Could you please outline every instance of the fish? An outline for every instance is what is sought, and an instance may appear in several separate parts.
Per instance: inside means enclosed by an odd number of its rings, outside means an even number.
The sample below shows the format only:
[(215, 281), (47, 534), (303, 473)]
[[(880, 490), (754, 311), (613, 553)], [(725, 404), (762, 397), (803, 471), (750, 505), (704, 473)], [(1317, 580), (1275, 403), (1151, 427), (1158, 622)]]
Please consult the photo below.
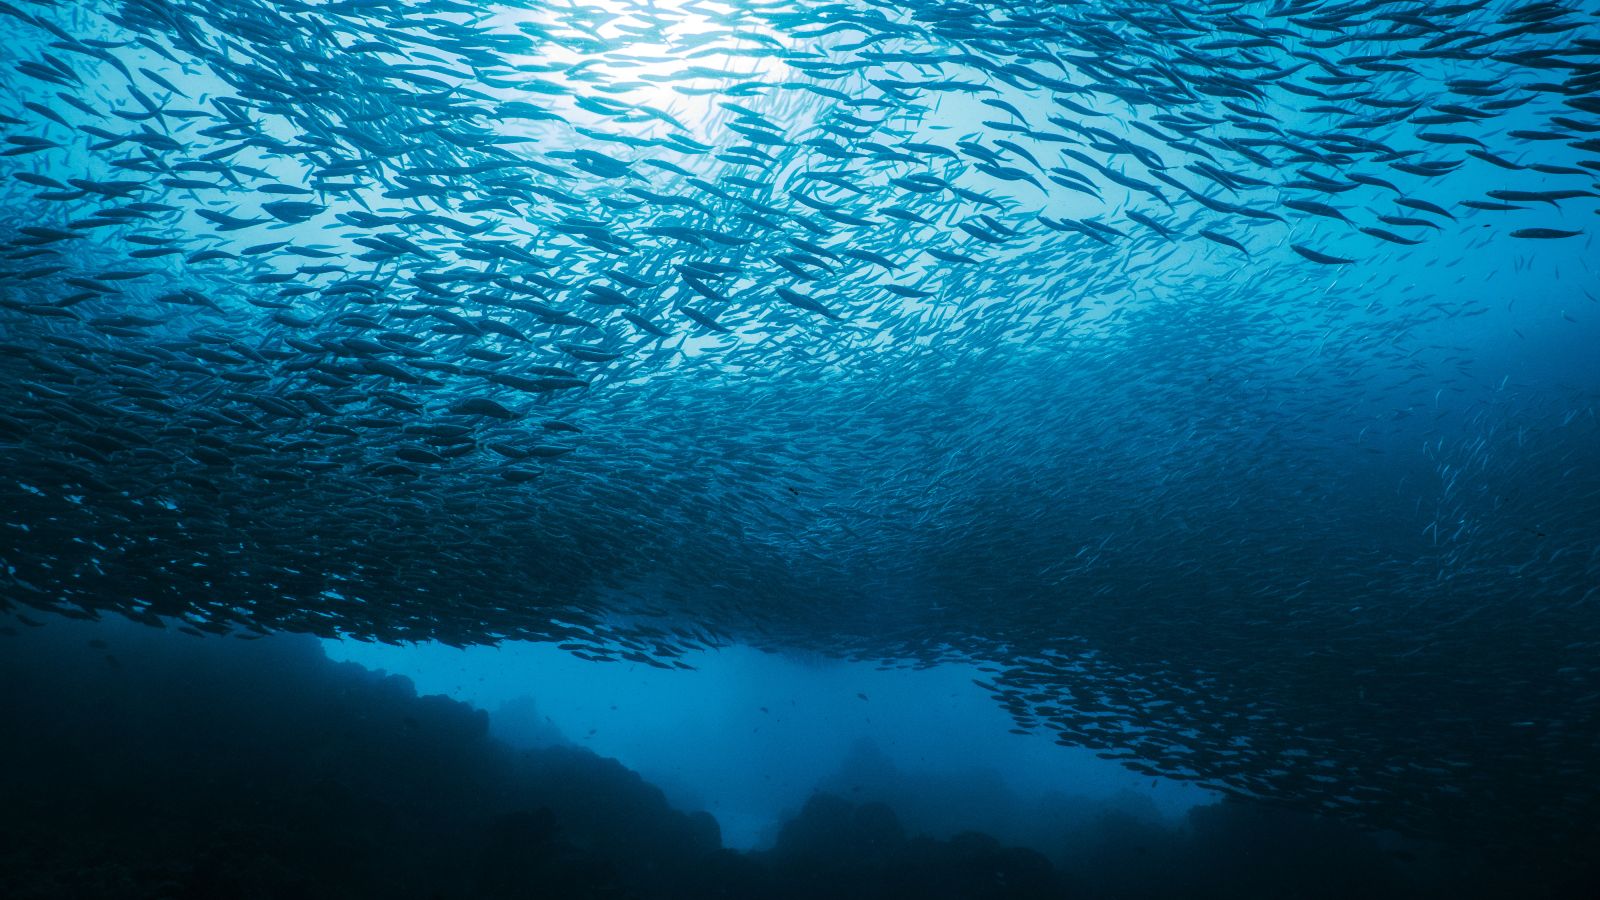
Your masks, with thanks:
[[(64, 615), (115, 612), (201, 631), (318, 631), (388, 641), (569, 643), (593, 659), (673, 664), (682, 649), (731, 642), (924, 665), (983, 664), (983, 687), (1018, 726), (1168, 778), (1408, 834), (1574, 833), (1597, 804), (1593, 678), (1597, 477), (1594, 369), (1543, 360), (1498, 389), (1487, 362), (1554, 328), (1588, 336), (1594, 268), (1582, 223), (1598, 209), (1593, 21), (1576, 5), (1285, 3), (896, 4), (539, 4), (88, 1), (3, 7), (12, 33), (0, 160), (0, 439), (6, 454), (0, 603)], [(1476, 345), (1455, 336), (1494, 322)]]
[(1325, 265), (1341, 265), (1352, 264), (1355, 260), (1325, 254), (1297, 243), (1293, 243), (1289, 246), (1299, 255), (1312, 262)]

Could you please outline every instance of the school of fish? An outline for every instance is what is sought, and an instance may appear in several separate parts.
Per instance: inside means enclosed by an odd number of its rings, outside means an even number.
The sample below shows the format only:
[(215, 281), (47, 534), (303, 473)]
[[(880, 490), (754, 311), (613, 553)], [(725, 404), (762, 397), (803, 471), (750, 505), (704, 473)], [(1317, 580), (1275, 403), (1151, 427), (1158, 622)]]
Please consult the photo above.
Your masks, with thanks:
[(1097, 749), (1139, 771), (1419, 834), (1566, 828), (1600, 809), (1600, 362), (1528, 380), (1502, 376), (1469, 325), (1516, 345), (1529, 324), (1592, 348), (1600, 255), (1600, 5), (1590, 2), (1098, 0), (1058, 3), (741, 0), (135, 0), (84, 2), (0, 2), (0, 130), (0, 609), (129, 617), (205, 633), (287, 630), (389, 641), (552, 640), (585, 657), (671, 667), (685, 648), (740, 641), (922, 666), (977, 659), (1019, 728)]

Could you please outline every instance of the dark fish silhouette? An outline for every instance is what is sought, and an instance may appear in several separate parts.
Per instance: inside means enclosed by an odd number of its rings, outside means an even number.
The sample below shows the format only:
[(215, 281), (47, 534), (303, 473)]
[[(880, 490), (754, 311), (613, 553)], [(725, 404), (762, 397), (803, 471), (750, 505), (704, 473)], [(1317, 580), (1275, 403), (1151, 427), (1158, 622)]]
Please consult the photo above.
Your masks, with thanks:
[[(1596, 209), (1600, 115), (1593, 16), (1576, 4), (1185, 3), (605, 4), (108, 0), (81, 4), (0, 4), (8, 35), (0, 216), (0, 606), (120, 614), (201, 634), (254, 628), (460, 644), (515, 638), (563, 642), (587, 659), (671, 666), (683, 649), (734, 640), (882, 659), (991, 662), (986, 687), (1019, 724), (1165, 776), (1409, 832), (1564, 828), (1594, 812), (1600, 520), (1593, 366), (1558, 386), (1497, 384), (1443, 334), (1506, 299), (1493, 336), (1515, 342), (1523, 309), (1588, 311), (1595, 257), (1582, 239)], [(1482, 280), (1538, 267), (1539, 287)]]

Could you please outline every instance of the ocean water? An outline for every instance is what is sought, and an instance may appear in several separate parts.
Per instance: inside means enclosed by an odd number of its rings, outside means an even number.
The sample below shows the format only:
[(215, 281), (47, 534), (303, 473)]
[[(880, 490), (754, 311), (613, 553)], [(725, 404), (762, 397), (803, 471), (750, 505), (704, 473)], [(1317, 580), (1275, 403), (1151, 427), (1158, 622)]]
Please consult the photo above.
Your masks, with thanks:
[(1600, 5), (1590, 2), (797, 3), (792, 0), (0, 2), (0, 511), (0, 897), (1108, 897), (1593, 896), (1600, 781)]

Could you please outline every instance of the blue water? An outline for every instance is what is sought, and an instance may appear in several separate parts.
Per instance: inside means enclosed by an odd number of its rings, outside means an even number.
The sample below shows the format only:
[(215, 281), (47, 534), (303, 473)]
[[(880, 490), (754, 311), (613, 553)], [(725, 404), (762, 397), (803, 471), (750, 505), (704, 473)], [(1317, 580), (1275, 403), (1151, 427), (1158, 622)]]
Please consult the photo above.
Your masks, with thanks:
[[(259, 705), (263, 729), (325, 741), (329, 720), (356, 723), (318, 759), (336, 771), (391, 736), (350, 706), (301, 724), (271, 715), (329, 691), (440, 726), (433, 811), (450, 837), (435, 870), (402, 875), (429, 827), (371, 815), (382, 779), (312, 774), (313, 794), (395, 841), (307, 878), (332, 893), (454, 883), (493, 897), (539, 882), (510, 863), (529, 854), (570, 889), (682, 896), (772, 893), (796, 871), (834, 860), (800, 895), (914, 896), (935, 881), (954, 896), (1165, 895), (1116, 873), (1162, 873), (1170, 895), (1208, 896), (1269, 855), (1282, 864), (1240, 894), (1358, 890), (1294, 871), (1348, 871), (1373, 895), (1484, 890), (1580, 894), (1591, 878), (1599, 779), (1600, 402), (1600, 8), (1591, 2), (1053, 4), (593, 0), (569, 4), (99, 0), (0, 4), (0, 331), (0, 614), (16, 649), (10, 714), (74, 760), (93, 724), (49, 714), (94, 692), (119, 728), (191, 703), (222, 719)], [(0, 889), (161, 893), (160, 878), (84, 843)], [(693, 841), (628, 850), (622, 827), (554, 798), (575, 765), (605, 798)], [(295, 689), (238, 700), (143, 676), (198, 660), (237, 686), (292, 667)], [(211, 858), (157, 827), (144, 851), (197, 879)], [(63, 815), (16, 855), (60, 846), (96, 812), (87, 790), (80, 820)], [(181, 750), (140, 738), (118, 766), (164, 768)], [(469, 769), (505, 775), (503, 798), (486, 779), (447, 803), (447, 781)], [(188, 804), (162, 821), (194, 821), (206, 791), (153, 781)], [(270, 871), (309, 872), (303, 854), (250, 856)], [(53, 674), (41, 661), (58, 650), (88, 669)], [(90, 642), (135, 644), (148, 670)], [(384, 770), (419, 779), (413, 755)], [(479, 850), (481, 872), (450, 879)]]
[[(768, 845), (785, 815), (793, 813), (854, 754), (874, 752), (896, 771), (909, 776), (994, 779), (996, 802), (1016, 797), (1024, 807), (1054, 793), (1080, 802), (1125, 803), (1177, 822), (1192, 806), (1218, 798), (1185, 784), (1143, 778), (1085, 750), (1059, 747), (1042, 734), (1012, 735), (1010, 719), (972, 680), (985, 674), (971, 665), (889, 670), (817, 656), (787, 657), (736, 647), (687, 655), (693, 671), (665, 671), (635, 664), (593, 665), (542, 644), (459, 649), (436, 645), (408, 647), (342, 642), (325, 646), (329, 657), (408, 677), (419, 693), (444, 695), (489, 711), (491, 731), (520, 746), (567, 741), (619, 760), (665, 790), (679, 809), (704, 809), (717, 817), (725, 845), (743, 849)], [(1004, 828), (985, 811), (968, 809), (962, 828)]]

